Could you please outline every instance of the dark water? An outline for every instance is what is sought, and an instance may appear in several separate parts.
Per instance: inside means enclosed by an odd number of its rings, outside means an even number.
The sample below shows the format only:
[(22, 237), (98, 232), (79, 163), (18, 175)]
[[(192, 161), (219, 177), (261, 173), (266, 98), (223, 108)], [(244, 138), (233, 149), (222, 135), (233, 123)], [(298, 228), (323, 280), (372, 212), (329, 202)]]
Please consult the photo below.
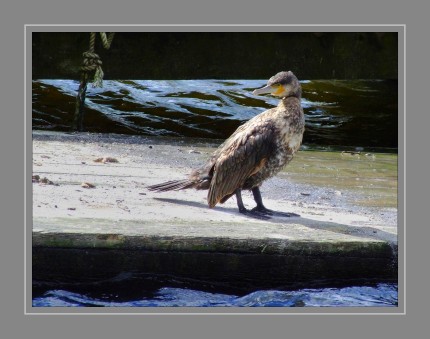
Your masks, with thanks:
[(292, 291), (262, 290), (243, 296), (213, 293), (189, 289), (165, 287), (157, 290), (152, 294), (133, 300), (117, 300), (116, 296), (107, 294), (97, 297), (79, 293), (70, 292), (66, 290), (50, 290), (33, 299), (33, 307), (46, 307), (51, 306), (74, 307), (179, 307), (328, 307), (353, 307), (362, 306), (395, 307), (398, 303), (397, 285), (382, 283), (375, 286), (356, 286), (341, 288), (307, 289)]
[[(152, 81), (137, 80), (133, 81), (105, 81), (103, 89), (88, 87), (84, 125), (86, 131), (94, 132), (214, 138), (221, 139), (227, 138), (240, 124), (267, 109), (277, 105), (278, 99), (267, 96), (255, 96), (251, 94), (252, 90), (265, 84), (266, 80), (192, 80)], [(396, 81), (367, 80), (339, 81), (323, 80), (319, 81), (302, 81), (303, 94), (302, 103), (306, 117), (305, 144), (392, 148), (397, 148), (398, 90)], [(70, 80), (41, 80), (33, 82), (33, 128), (68, 131), (72, 125), (78, 82)]]

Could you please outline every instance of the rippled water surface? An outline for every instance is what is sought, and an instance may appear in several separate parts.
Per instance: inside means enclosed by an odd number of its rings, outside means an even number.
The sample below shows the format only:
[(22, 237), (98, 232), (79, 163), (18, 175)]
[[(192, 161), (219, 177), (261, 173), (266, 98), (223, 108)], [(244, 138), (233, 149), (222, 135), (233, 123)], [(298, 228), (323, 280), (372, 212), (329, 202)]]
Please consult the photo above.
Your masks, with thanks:
[(389, 284), (380, 284), (374, 287), (365, 286), (359, 287), (349, 287), (338, 289), (334, 288), (318, 289), (306, 289), (294, 291), (258, 291), (241, 297), (233, 295), (218, 294), (186, 289), (165, 287), (158, 290), (153, 296), (139, 300), (117, 302), (109, 300), (107, 296), (103, 298), (92, 298), (81, 294), (60, 290), (52, 290), (33, 300), (33, 307), (46, 306), (91, 306), (114, 307), (157, 307), (170, 306), (191, 307), (195, 306), (202, 307), (227, 306), (268, 307), (290, 307), (325, 306), (397, 306), (397, 286)]
[[(88, 85), (84, 126), (86, 131), (95, 132), (174, 136), (198, 137), (223, 139), (229, 136), (240, 124), (267, 109), (277, 105), (278, 99), (267, 96), (254, 96), (251, 91), (264, 85), (267, 80), (178, 80), (166, 81), (144, 80), (132, 81), (104, 81), (104, 88), (94, 88)], [(304, 144), (363, 146), (397, 148), (397, 81), (362, 80), (348, 81), (302, 81), (303, 94), (302, 103), (306, 117), (306, 128)], [(33, 129), (69, 130), (72, 125), (78, 82), (70, 80), (33, 80)]]
[(42, 295), (33, 299), (33, 307), (59, 306), (68, 307), (173, 307), (256, 307), (321, 307), (330, 306), (334, 307), (367, 306), (392, 307), (397, 305), (397, 285), (391, 284), (379, 284), (375, 286), (357, 286), (341, 288), (307, 289), (292, 291), (281, 291), (271, 290), (254, 292), (244, 296), (211, 293), (187, 289), (165, 287), (158, 290), (152, 295), (136, 300), (116, 301), (114, 296), (105, 295), (98, 298), (91, 297), (84, 294), (75, 293), (64, 290), (49, 290)]

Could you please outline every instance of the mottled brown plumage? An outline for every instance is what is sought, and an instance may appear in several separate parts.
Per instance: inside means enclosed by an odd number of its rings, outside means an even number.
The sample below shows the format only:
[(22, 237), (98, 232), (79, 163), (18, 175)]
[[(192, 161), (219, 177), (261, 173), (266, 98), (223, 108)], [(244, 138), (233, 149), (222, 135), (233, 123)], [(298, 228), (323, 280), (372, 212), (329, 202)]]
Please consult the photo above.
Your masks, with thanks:
[[(191, 188), (200, 189), (208, 189), (207, 200), (210, 208), (227, 200), (236, 193), (238, 205), (240, 212), (260, 215), (274, 214), (263, 206), (259, 188), (264, 181), (279, 172), (284, 166), (290, 162), (294, 154), (299, 150), (302, 140), (305, 125), (303, 112), (300, 101), (301, 97), (301, 87), (297, 78), (292, 71), (278, 73), (270, 79), (265, 87), (255, 90), (254, 94), (270, 93), (281, 98), (277, 107), (268, 110), (256, 116), (238, 128), (212, 155), (208, 162), (200, 168), (193, 171), (187, 179), (183, 180), (171, 181), (147, 187), (154, 191), (161, 191), (178, 190)], [(241, 197), (241, 189), (252, 190), (257, 206), (250, 212), (244, 207)], [(293, 214), (279, 213), (285, 216), (290, 216)]]

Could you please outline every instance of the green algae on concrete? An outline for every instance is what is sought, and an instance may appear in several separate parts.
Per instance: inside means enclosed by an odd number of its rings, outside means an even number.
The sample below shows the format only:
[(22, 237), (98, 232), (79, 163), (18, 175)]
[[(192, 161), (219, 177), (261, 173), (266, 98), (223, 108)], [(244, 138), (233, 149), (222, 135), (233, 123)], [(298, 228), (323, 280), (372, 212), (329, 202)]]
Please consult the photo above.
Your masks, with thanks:
[(373, 206), (378, 207), (397, 207), (398, 165), (397, 167), (398, 158), (397, 154), (389, 153), (362, 152), (326, 151), (316, 150), (306, 150), (298, 153), (295, 158), (284, 170), (281, 175), (301, 183), (319, 186), (331, 187), (341, 192), (347, 190), (354, 191), (355, 195), (354, 201), (359, 205)]
[[(54, 218), (50, 219), (34, 218), (33, 247), (89, 248), (108, 249), (132, 249), (158, 251), (212, 252), (225, 253), (247, 253), (266, 255), (328, 256), (373, 257), (389, 258), (393, 256), (393, 244), (377, 239), (353, 235), (340, 225), (333, 223), (326, 222), (328, 231), (315, 229), (311, 231), (302, 229), (314, 224), (308, 220), (299, 218), (285, 227), (279, 227), (277, 223), (263, 226), (258, 223), (250, 222), (246, 224), (231, 222), (226, 225), (215, 221), (202, 224), (196, 221), (177, 220), (175, 224), (160, 221), (156, 222), (132, 220), (124, 220), (114, 226), (112, 220), (106, 219), (68, 219)], [(102, 225), (103, 232), (95, 232), (91, 224)], [(324, 221), (319, 227), (324, 228)]]
[(389, 258), (393, 256), (393, 250), (387, 243), (380, 241), (305, 241), (265, 239), (258, 240), (246, 239), (214, 238), (187, 238), (147, 236), (125, 236), (118, 234), (109, 234), (105, 235), (95, 234), (63, 233), (56, 234), (54, 233), (46, 234), (34, 232), (33, 237), (33, 247), (71, 248), (78, 249), (92, 248), (105, 249), (135, 249), (157, 251), (182, 251), (195, 252), (241, 253), (289, 255), (312, 256), (342, 256), (383, 257)]

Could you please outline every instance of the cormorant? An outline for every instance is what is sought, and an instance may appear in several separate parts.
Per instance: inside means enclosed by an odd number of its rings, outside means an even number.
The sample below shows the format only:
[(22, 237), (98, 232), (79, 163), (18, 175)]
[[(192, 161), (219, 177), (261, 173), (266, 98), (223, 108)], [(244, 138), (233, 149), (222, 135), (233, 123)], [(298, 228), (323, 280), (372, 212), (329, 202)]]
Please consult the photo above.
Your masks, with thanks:
[[(236, 195), (239, 212), (261, 218), (266, 218), (270, 215), (291, 216), (299, 216), (293, 213), (284, 213), (271, 211), (264, 206), (259, 188), (263, 181), (275, 175), (287, 164), (291, 161), (294, 155), (299, 149), (302, 141), (305, 125), (304, 114), (301, 105), (301, 86), (296, 76), (290, 71), (278, 73), (269, 79), (266, 86), (253, 91), (254, 96), (267, 93), (281, 98), (277, 107), (269, 109), (251, 119), (239, 127), (212, 155), (208, 162), (200, 168), (193, 171), (187, 179), (170, 181), (148, 187), (149, 190), (159, 192), (192, 188), (200, 190), (209, 189), (207, 199), (209, 207), (213, 208), (216, 204), (226, 202), (231, 196)], [(252, 191), (257, 206), (251, 210), (246, 209), (242, 200), (241, 193), (243, 189)]]

